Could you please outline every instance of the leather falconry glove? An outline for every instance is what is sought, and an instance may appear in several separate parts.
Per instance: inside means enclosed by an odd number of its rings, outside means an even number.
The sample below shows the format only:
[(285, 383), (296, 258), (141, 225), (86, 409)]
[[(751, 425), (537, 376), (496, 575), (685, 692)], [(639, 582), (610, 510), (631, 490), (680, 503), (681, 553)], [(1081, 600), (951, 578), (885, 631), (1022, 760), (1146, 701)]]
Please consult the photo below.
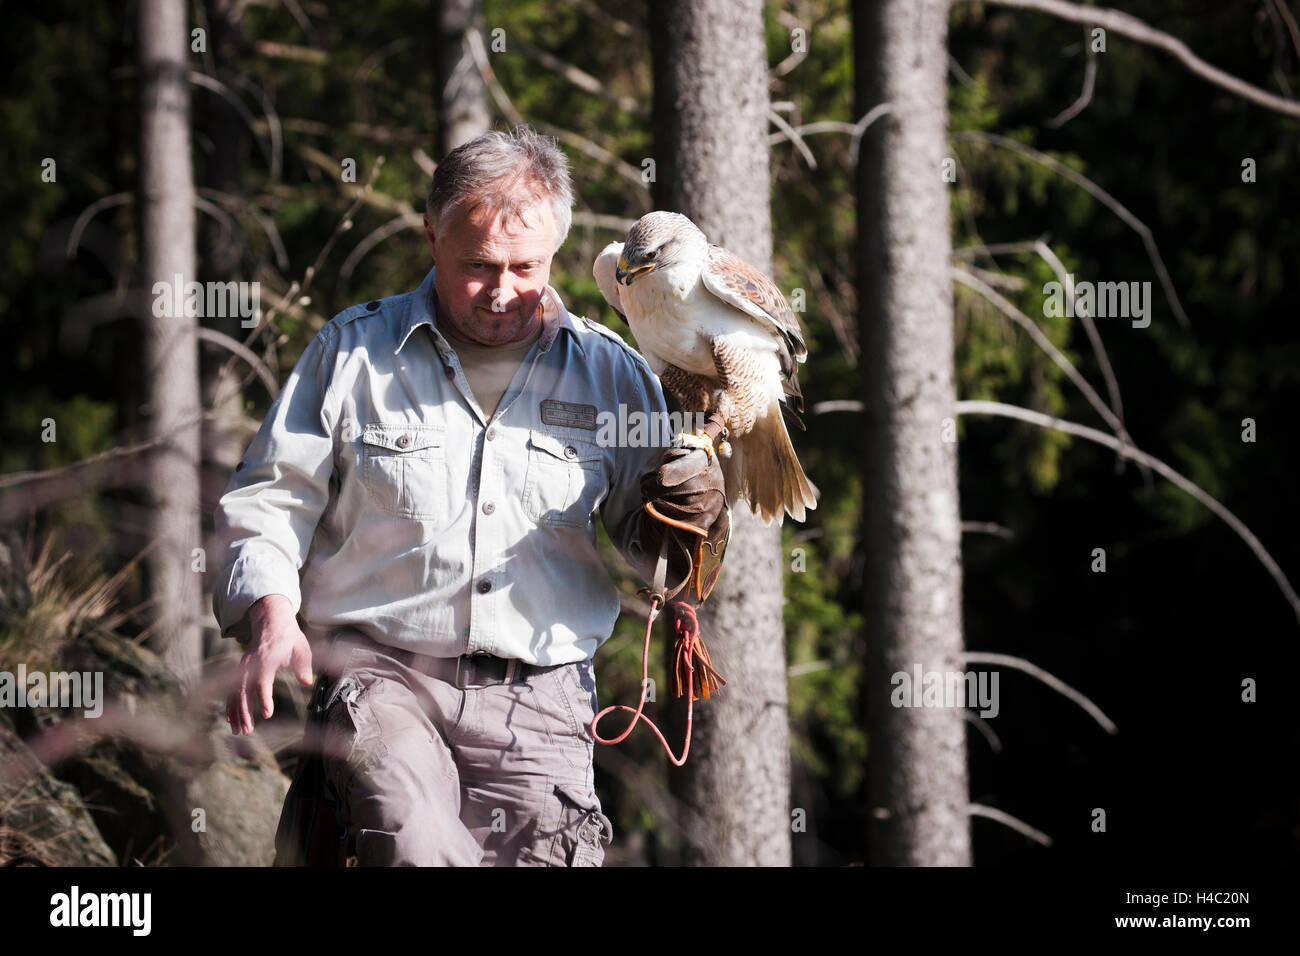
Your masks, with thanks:
[[(644, 505), (638, 534), (643, 552), (656, 567), (662, 550), (666, 550), (666, 576), (662, 582), (656, 579), (649, 591), (662, 588), (662, 606), (685, 588), (687, 597), (703, 603), (718, 579), (730, 529), (723, 472), (717, 455), (695, 447), (668, 448), (658, 467), (644, 474), (640, 484)], [(672, 680), (674, 694), (680, 698), (690, 684), (691, 699), (708, 698), (727, 682), (713, 667), (690, 605), (675, 604), (678, 634)], [(726, 431), (723, 419), (715, 413), (707, 418), (703, 431), (715, 445)], [(693, 669), (687, 663), (692, 654), (695, 661)]]
[[(664, 588), (666, 602), (687, 588), (683, 596), (702, 602), (708, 597), (719, 575), (730, 528), (723, 474), (718, 455), (709, 455), (704, 449), (674, 447), (666, 450), (659, 466), (642, 477), (640, 484), (644, 506), (640, 527), (641, 548), (654, 564), (666, 536), (668, 540), (668, 573)], [(716, 444), (726, 429), (721, 417), (715, 413), (708, 416), (703, 431)]]

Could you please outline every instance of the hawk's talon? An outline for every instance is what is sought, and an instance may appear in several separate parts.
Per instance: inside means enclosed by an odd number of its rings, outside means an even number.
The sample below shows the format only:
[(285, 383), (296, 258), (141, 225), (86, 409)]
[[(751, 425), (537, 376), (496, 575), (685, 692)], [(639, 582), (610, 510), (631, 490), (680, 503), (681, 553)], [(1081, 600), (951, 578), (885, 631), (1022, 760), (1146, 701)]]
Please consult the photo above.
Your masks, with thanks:
[(697, 434), (682, 432), (676, 435), (674, 443), (677, 447), (688, 447), (704, 450), (710, 461), (716, 453), (712, 440), (707, 434)]

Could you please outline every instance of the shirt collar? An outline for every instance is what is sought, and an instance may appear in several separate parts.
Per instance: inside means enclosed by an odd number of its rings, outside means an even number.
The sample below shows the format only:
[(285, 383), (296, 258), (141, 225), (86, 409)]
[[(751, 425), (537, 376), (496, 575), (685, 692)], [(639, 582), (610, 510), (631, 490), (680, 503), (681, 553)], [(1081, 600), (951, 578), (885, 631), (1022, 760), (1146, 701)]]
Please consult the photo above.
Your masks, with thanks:
[[(410, 302), (408, 313), (400, 332), (396, 351), (400, 351), (414, 330), (422, 325), (429, 325), (440, 351), (452, 349), (450, 345), (437, 327), (436, 316), (436, 293), (434, 285), (435, 268), (431, 268)], [(585, 359), (586, 351), (572, 317), (554, 289), (548, 285), (544, 291), (541, 302), (543, 326), (543, 331), (539, 339), (539, 345), (542, 352), (548, 351), (561, 331), (567, 331)]]

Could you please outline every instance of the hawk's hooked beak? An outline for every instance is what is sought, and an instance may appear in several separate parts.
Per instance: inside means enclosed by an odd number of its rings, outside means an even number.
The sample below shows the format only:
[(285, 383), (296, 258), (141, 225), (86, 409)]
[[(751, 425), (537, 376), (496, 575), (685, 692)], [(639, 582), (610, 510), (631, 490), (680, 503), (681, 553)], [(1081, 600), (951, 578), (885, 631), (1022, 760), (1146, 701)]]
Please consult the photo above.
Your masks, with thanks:
[(629, 286), (634, 278), (647, 273), (655, 268), (655, 263), (645, 263), (631, 269), (627, 260), (624, 256), (620, 256), (616, 269), (616, 281)]

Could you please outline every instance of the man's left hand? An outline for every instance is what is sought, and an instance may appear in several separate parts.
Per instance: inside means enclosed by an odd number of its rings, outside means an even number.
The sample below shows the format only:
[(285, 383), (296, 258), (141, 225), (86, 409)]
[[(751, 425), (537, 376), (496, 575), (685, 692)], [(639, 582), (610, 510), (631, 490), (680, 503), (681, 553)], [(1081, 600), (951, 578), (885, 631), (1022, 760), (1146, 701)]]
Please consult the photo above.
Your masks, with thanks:
[[(656, 559), (665, 536), (669, 539), (669, 572), (666, 590), (673, 593), (698, 573), (702, 578), (699, 584), (702, 596), (707, 596), (716, 579), (722, 552), (729, 533), (729, 520), (723, 471), (718, 457), (698, 448), (676, 447), (667, 450), (657, 468), (645, 474), (641, 481), (642, 498), (664, 517), (699, 530), (699, 534), (657, 519), (646, 510), (642, 514), (640, 540), (643, 552), (652, 562)], [(720, 416), (711, 414), (703, 430), (715, 444), (725, 427)], [(700, 569), (694, 568), (702, 536), (704, 538), (705, 558)]]

